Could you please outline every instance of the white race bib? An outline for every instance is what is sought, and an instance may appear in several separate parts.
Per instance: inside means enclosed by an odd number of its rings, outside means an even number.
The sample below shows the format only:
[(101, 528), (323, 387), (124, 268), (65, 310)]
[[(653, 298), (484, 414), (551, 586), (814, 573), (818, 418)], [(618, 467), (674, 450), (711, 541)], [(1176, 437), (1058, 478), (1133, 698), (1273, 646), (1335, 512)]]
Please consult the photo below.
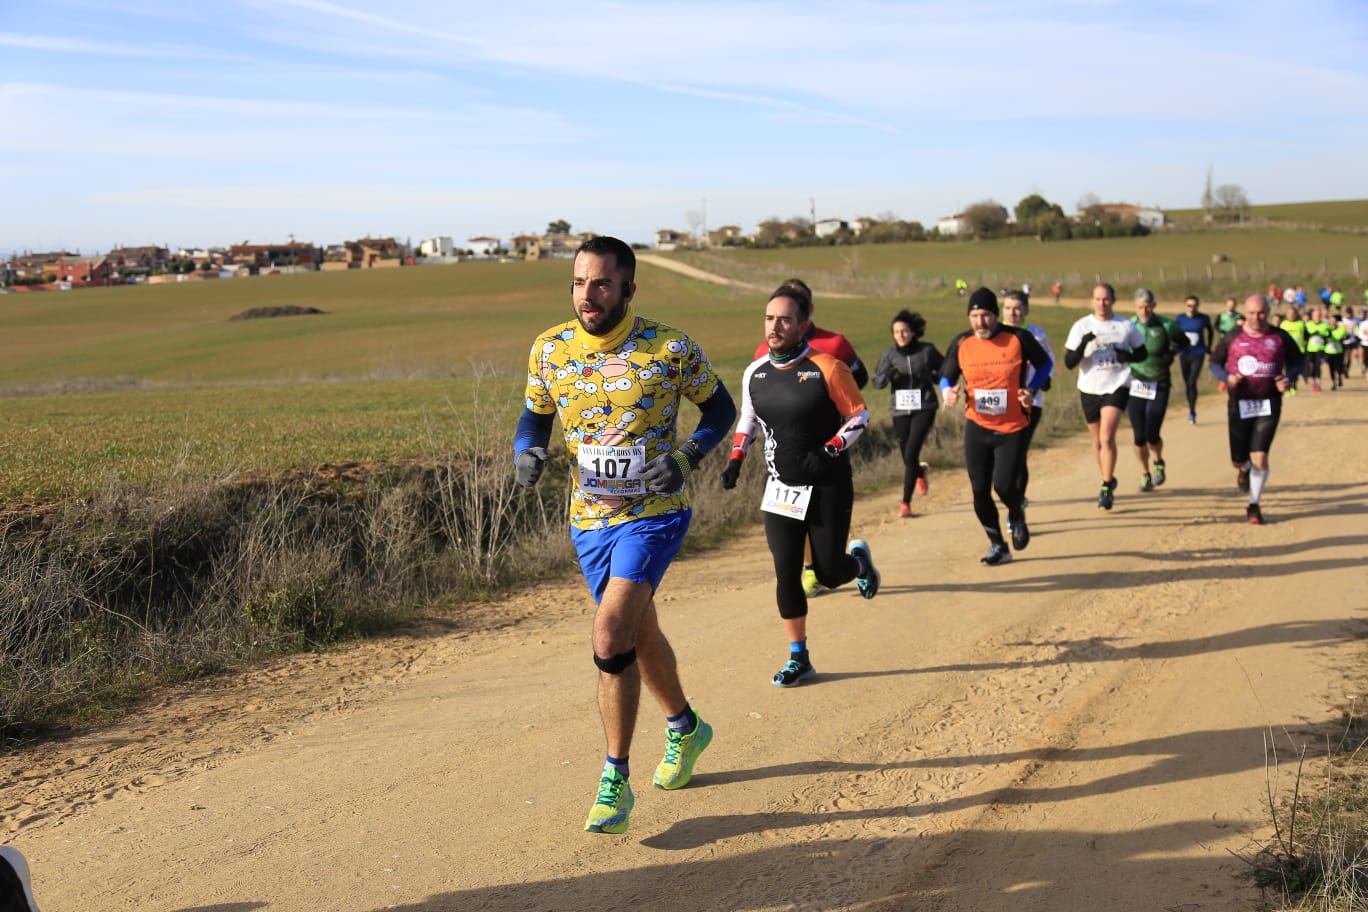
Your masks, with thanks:
[(768, 476), (761, 506), (763, 511), (799, 520), (804, 519), (809, 505), (812, 489), (811, 485), (801, 486), (788, 486), (772, 476)]
[(645, 482), (642, 476), (645, 464), (645, 446), (603, 446), (580, 444), (577, 453), (579, 484), (582, 491), (590, 494), (620, 496), (640, 496), (646, 493)]
[(899, 389), (894, 392), (894, 406), (897, 411), (917, 411), (922, 409), (922, 391), (918, 389)]
[(1155, 400), (1157, 397), (1157, 381), (1147, 381), (1136, 378), (1133, 378), (1130, 385), (1130, 395), (1143, 399), (1150, 400)]
[(981, 415), (989, 416), (1006, 414), (1007, 409), (1007, 397), (1008, 393), (1006, 389), (976, 389), (972, 391), (975, 411)]
[(1240, 419), (1272, 416), (1271, 399), (1239, 399), (1238, 404)]

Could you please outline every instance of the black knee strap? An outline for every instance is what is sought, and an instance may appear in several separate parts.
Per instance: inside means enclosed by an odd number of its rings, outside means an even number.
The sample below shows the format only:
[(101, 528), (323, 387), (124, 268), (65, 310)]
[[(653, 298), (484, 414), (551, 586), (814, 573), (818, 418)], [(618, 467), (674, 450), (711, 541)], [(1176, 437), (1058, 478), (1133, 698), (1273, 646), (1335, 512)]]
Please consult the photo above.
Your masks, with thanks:
[(607, 659), (602, 659), (594, 655), (594, 664), (603, 672), (613, 675), (619, 675), (636, 661), (636, 649), (634, 647), (625, 652), (617, 654)]

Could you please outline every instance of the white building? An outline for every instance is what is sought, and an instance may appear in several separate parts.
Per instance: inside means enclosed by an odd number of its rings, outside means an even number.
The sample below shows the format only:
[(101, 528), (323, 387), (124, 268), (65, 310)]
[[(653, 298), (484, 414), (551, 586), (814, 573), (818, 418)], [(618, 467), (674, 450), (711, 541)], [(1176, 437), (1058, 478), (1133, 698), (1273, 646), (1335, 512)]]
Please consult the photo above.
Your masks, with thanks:
[(823, 238), (828, 237), (848, 228), (848, 223), (844, 220), (836, 218), (828, 218), (816, 222), (814, 226), (814, 235), (818, 238)]
[(437, 256), (453, 256), (455, 251), (453, 239), (447, 235), (424, 240), (420, 242), (418, 250), (420, 256), (428, 257)]
[(502, 246), (499, 238), (485, 236), (467, 238), (467, 247), (473, 256), (480, 257), (495, 257)]

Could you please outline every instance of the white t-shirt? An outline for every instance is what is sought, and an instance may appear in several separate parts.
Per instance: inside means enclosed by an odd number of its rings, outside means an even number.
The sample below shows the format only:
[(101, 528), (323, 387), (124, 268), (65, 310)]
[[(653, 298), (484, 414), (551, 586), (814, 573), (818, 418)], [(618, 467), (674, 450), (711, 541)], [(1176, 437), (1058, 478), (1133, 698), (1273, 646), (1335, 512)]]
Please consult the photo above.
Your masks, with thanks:
[(1131, 375), (1129, 363), (1118, 359), (1116, 352), (1143, 348), (1145, 343), (1144, 335), (1132, 321), (1114, 314), (1110, 320), (1100, 320), (1090, 313), (1075, 322), (1071, 328), (1065, 344), (1067, 350), (1078, 350), (1086, 333), (1094, 336), (1083, 349), (1083, 358), (1079, 364), (1078, 388), (1081, 392), (1096, 395), (1108, 394), (1129, 384)]

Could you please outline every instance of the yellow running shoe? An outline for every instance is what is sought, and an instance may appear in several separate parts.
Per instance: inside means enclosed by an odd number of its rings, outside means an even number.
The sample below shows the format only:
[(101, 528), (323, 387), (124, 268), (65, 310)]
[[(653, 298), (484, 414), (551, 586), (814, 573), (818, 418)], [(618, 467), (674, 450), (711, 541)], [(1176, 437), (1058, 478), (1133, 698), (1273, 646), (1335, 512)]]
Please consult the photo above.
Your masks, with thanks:
[(803, 571), (801, 579), (805, 596), (809, 598), (813, 597), (823, 591), (825, 587), (820, 584), (816, 576), (814, 568), (809, 567), (805, 567)]
[(585, 831), (618, 834), (625, 832), (628, 827), (630, 813), (634, 805), (634, 797), (629, 781), (614, 770), (605, 769), (602, 775), (596, 800), (586, 820)]
[(694, 731), (686, 736), (667, 728), (667, 742), (664, 757), (656, 769), (653, 781), (654, 787), (666, 790), (680, 789), (687, 785), (691, 779), (694, 763), (703, 750), (709, 745), (713, 735), (713, 728), (699, 717)]

